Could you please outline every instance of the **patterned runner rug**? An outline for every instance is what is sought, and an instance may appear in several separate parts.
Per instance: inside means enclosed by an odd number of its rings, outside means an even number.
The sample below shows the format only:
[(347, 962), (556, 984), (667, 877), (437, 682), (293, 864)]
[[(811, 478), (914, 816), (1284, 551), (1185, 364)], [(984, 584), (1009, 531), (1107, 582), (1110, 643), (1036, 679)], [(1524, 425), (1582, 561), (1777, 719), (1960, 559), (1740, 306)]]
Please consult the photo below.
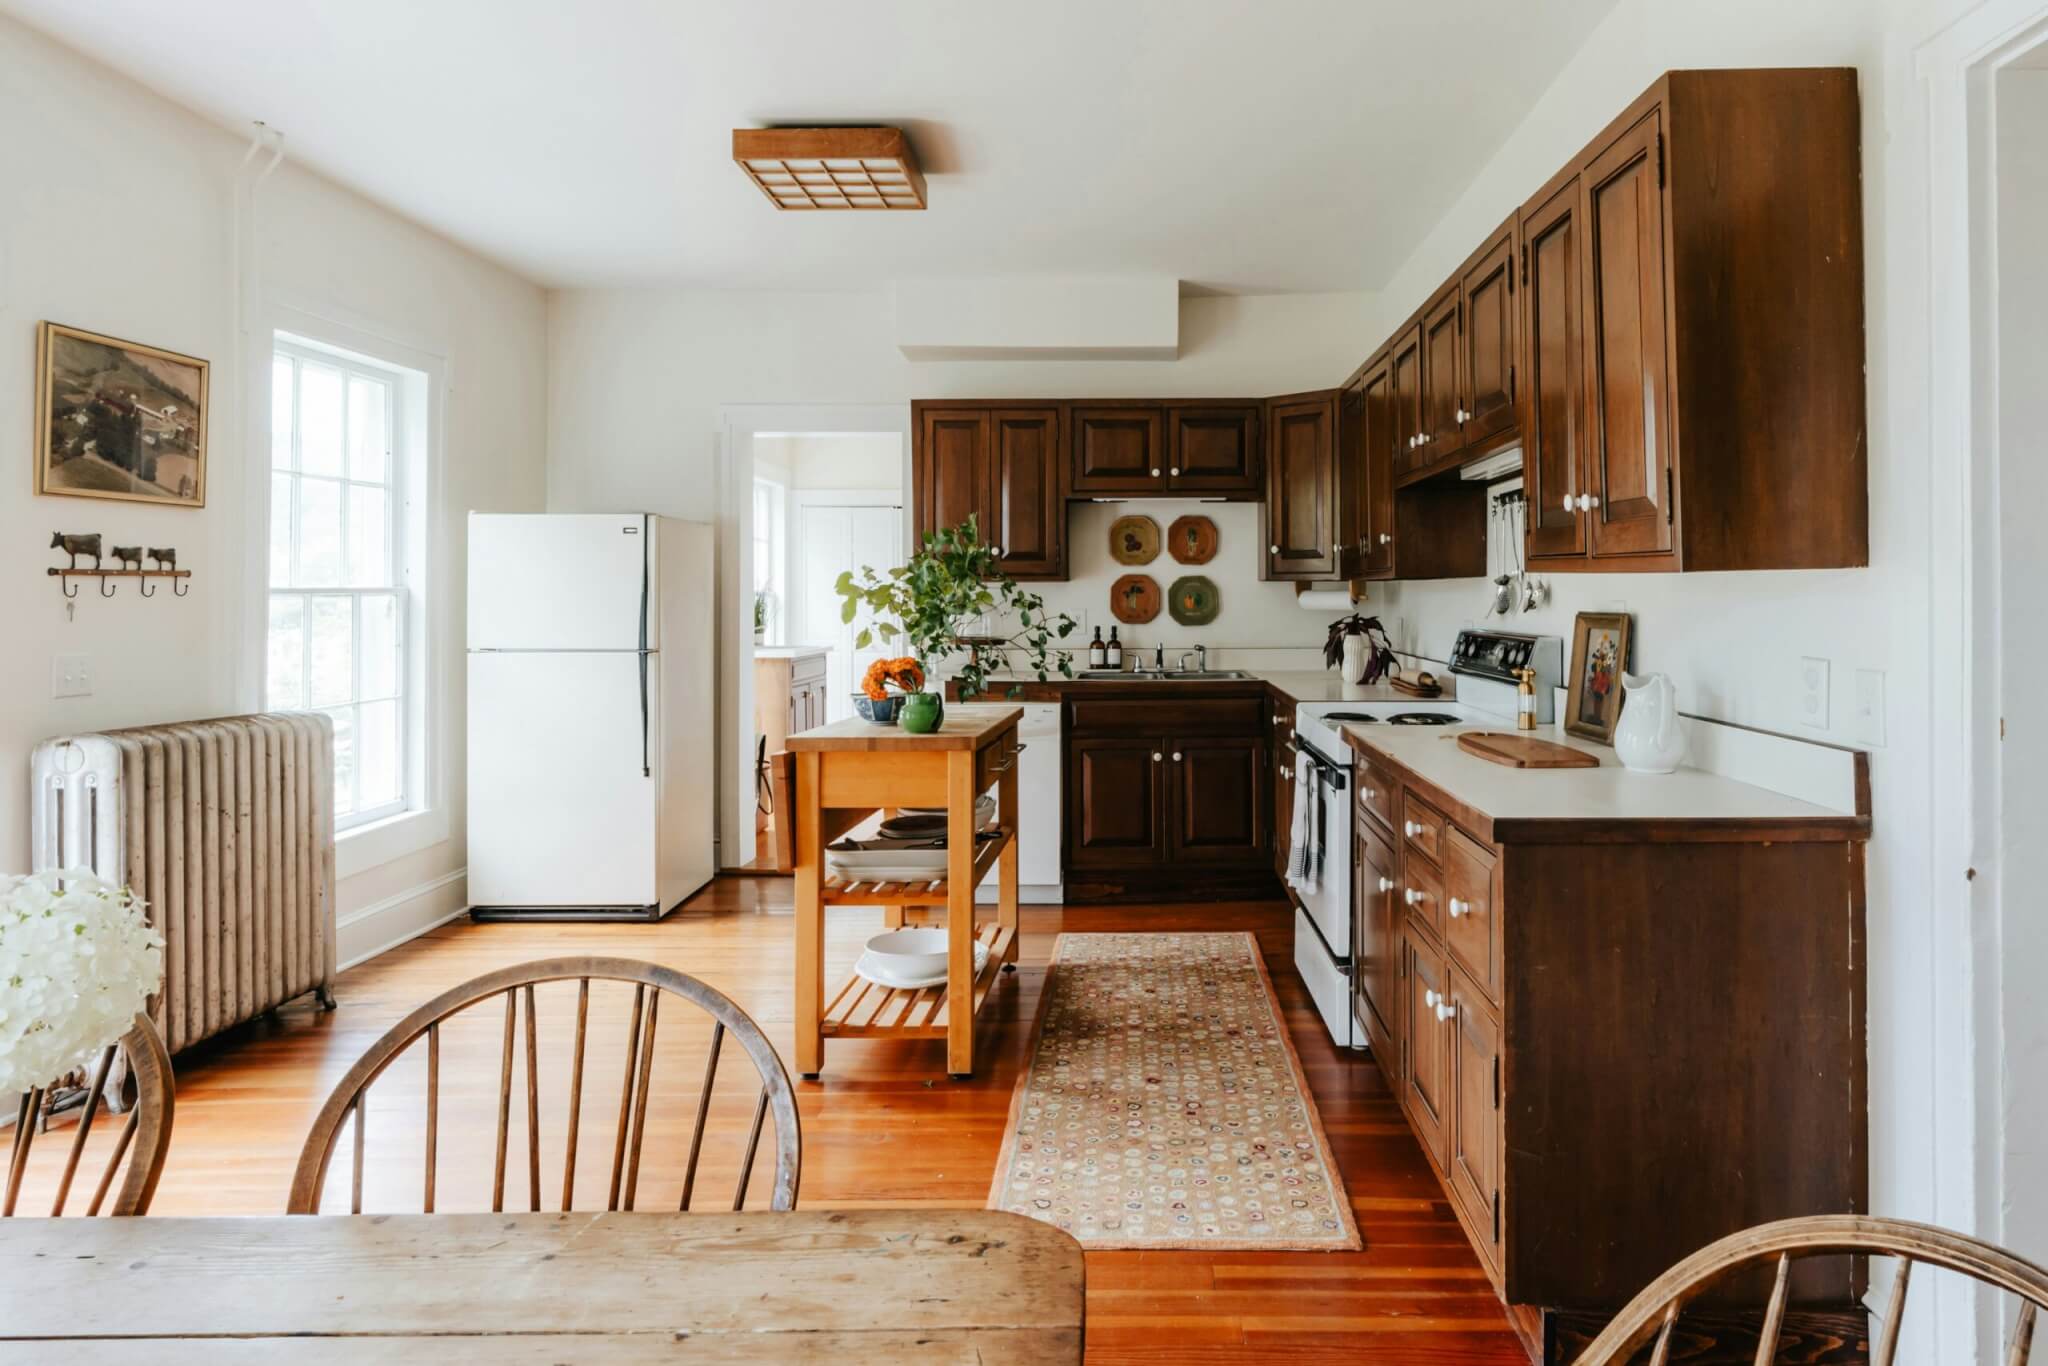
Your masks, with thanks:
[(1362, 1245), (1330, 1149), (1252, 933), (1065, 933), (1057, 941), (1030, 1066), (1017, 1087), (988, 1205), (1054, 1223), (1092, 1249), (1358, 1250)]

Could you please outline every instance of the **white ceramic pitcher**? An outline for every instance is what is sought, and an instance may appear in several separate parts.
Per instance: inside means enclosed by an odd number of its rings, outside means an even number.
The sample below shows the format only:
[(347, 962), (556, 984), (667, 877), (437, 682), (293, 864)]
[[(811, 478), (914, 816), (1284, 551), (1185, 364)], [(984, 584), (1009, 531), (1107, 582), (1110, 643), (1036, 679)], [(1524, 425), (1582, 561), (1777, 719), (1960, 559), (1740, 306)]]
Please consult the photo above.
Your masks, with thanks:
[(1612, 742), (1622, 764), (1632, 771), (1655, 774), (1670, 774), (1682, 763), (1686, 752), (1686, 739), (1676, 705), (1675, 687), (1664, 673), (1655, 672), (1645, 675), (1623, 675), (1624, 701)]

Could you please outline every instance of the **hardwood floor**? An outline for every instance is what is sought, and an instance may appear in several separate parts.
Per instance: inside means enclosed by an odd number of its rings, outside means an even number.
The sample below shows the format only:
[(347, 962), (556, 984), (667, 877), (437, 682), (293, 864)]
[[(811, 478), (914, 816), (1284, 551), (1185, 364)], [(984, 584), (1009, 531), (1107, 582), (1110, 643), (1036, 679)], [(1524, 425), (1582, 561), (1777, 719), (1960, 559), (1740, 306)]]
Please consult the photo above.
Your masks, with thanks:
[[(1331, 1046), (1291, 966), (1291, 919), (1280, 905), (1262, 904), (1024, 910), (1023, 968), (996, 991), (985, 1012), (981, 1072), (967, 1084), (945, 1079), (942, 1043), (830, 1042), (822, 1081), (798, 1084), (804, 1142), (801, 1207), (983, 1207), (1055, 936), (1061, 929), (1244, 928), (1257, 932), (1367, 1244), (1363, 1253), (1098, 1252), (1088, 1255), (1088, 1361), (1100, 1363), (1326, 1361), (1472, 1363), (1527, 1361), (1373, 1062)], [(176, 1130), (154, 1213), (211, 1214), (280, 1212), (312, 1114), (352, 1061), (405, 1011), (452, 984), (500, 965), (549, 956), (592, 953), (651, 959), (700, 977), (735, 998), (788, 1057), (791, 1013), (790, 880), (725, 877), (660, 925), (448, 925), (341, 976), (333, 1015), (299, 1005), (179, 1058)], [(451, 1136), (494, 1129), (501, 1017), (443, 1041), (440, 1209), (486, 1208), (490, 1159), (458, 1157)], [(373, 1090), (366, 1210), (418, 1209), (422, 1093), (393, 1072)], [(623, 1048), (594, 996), (590, 1038), (613, 1046), (592, 1056), (587, 1145), (576, 1171), (580, 1205), (602, 1200), (609, 1096)], [(880, 912), (849, 908), (830, 916), (828, 959), (840, 971), (880, 924)], [(545, 1080), (573, 1027), (573, 987), (540, 1006)], [(563, 1087), (543, 1107), (543, 1204), (559, 1203), (559, 1150), (546, 1146), (561, 1124)], [(720, 1105), (743, 1129), (751, 1088), (728, 1059)], [(508, 1201), (526, 1198), (524, 1132), (515, 1118)], [(675, 1198), (658, 1162), (642, 1177), (642, 1206)], [(346, 1129), (326, 1209), (346, 1208)], [(706, 1189), (729, 1193), (733, 1165), (707, 1157)], [(657, 1067), (685, 1090), (700, 1072), (661, 1057)], [(694, 1036), (665, 1012), (661, 1027), (678, 1049)], [(668, 1131), (659, 1112), (647, 1135), (650, 1156)]]

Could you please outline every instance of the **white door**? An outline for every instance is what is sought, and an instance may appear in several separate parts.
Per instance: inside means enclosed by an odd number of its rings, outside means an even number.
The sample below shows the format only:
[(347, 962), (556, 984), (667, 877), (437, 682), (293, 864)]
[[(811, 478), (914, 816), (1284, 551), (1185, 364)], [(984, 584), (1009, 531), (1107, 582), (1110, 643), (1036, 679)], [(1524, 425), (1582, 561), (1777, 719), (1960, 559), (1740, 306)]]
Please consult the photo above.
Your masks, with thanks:
[(656, 780), (644, 772), (643, 745), (659, 746), (652, 716), (644, 724), (638, 654), (627, 652), (485, 653), (468, 656), (468, 872), (470, 901), (479, 906), (645, 906), (656, 901)]
[(658, 649), (656, 589), (647, 572), (652, 548), (644, 545), (651, 533), (642, 515), (471, 514), (469, 519), (468, 644), (472, 650), (633, 650), (641, 647), (643, 585), (648, 601), (646, 647)]
[(799, 503), (796, 518), (796, 580), (790, 595), (796, 608), (791, 643), (827, 647), (827, 721), (839, 721), (852, 714), (852, 695), (873, 659), (903, 652), (900, 643), (877, 641), (861, 651), (853, 646), (862, 622), (841, 622), (842, 601), (834, 589), (840, 573), (868, 566), (883, 574), (902, 562), (900, 507)]

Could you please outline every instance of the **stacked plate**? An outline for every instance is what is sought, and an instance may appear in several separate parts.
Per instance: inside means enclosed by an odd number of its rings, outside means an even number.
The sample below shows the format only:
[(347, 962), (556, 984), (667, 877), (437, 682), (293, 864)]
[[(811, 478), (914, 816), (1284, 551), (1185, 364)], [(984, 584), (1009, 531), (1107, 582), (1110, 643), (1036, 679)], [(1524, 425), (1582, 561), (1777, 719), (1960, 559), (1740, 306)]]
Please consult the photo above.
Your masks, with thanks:
[[(944, 984), (947, 980), (948, 930), (941, 928), (911, 928), (885, 932), (870, 938), (854, 969), (857, 974), (884, 987), (912, 990)], [(989, 945), (977, 938), (973, 956), (974, 971), (978, 975), (988, 961)]]
[[(947, 876), (946, 818), (943, 812), (905, 810), (882, 825), (874, 838), (842, 841), (826, 850), (827, 874), (853, 881), (931, 881)], [(985, 797), (977, 803), (976, 822), (978, 827), (995, 817), (994, 799)]]

